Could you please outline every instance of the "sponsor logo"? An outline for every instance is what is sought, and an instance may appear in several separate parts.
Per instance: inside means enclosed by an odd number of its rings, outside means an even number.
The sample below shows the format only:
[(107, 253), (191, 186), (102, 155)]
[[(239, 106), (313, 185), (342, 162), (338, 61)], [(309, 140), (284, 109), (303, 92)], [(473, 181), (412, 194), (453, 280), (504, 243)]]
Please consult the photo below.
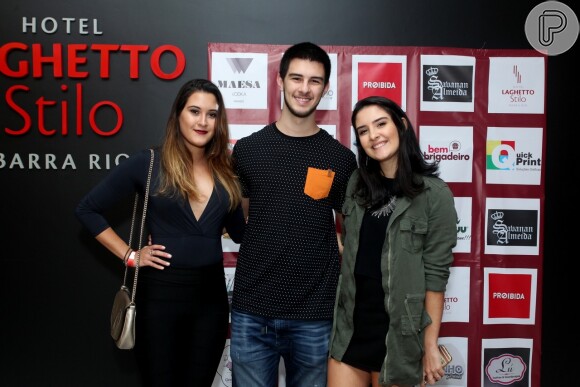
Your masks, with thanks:
[(402, 105), (403, 87), (403, 65), (399, 63), (383, 62), (379, 63), (369, 62), (362, 62), (358, 64), (357, 98), (360, 99), (370, 96), (382, 96), (390, 99)]
[(454, 160), (452, 161), (469, 161), (472, 157), (468, 154), (464, 154), (460, 152), (461, 148), (461, 142), (454, 140), (447, 146), (436, 146), (429, 144), (426, 145), (426, 149), (423, 153), (426, 160), (433, 161)]
[(495, 245), (500, 246), (504, 245), (521, 246), (535, 246), (537, 239), (537, 228), (538, 210), (502, 210), (490, 209), (488, 212), (488, 217), (487, 241), (488, 245)]
[(235, 81), (236, 80), (229, 81), (219, 80), (217, 81), (219, 88), (228, 89), (259, 89), (260, 85), (258, 81), (243, 80)]
[(513, 269), (505, 272), (490, 272), (486, 274), (485, 291), (486, 296), (484, 309), (485, 313), (484, 319), (488, 322), (495, 323), (505, 322), (509, 321), (515, 323), (529, 323), (533, 324), (533, 320), (535, 313), (535, 278), (536, 272), (533, 270), (519, 270)]
[(462, 219), (458, 218), (457, 225), (457, 239), (460, 240), (471, 240), (471, 234), (469, 231), (469, 227), (465, 225), (461, 225), (461, 220)]
[(488, 140), (486, 146), (486, 170), (538, 170), (541, 166), (541, 158), (537, 157), (531, 152), (516, 152), (516, 145), (515, 141), (497, 140)]
[(234, 73), (245, 73), (252, 62), (254, 58), (226, 58), (226, 60), (230, 67)]
[(517, 65), (514, 65), (512, 71), (514, 78), (514, 84), (512, 88), (504, 89), (501, 90), (501, 94), (508, 97), (510, 106), (518, 106), (518, 104), (525, 104), (528, 98), (536, 94), (535, 90), (531, 89), (526, 89), (521, 86), (522, 82), (522, 74), (520, 70)]
[(509, 385), (522, 380), (526, 374), (527, 367), (524, 361), (520, 356), (516, 356), (509, 354), (504, 354), (490, 359), (485, 369), (485, 373), (489, 381), (503, 385)]
[(435, 66), (423, 66), (424, 74), (428, 76), (424, 78), (423, 90), (424, 100), (435, 102), (473, 102), (473, 86), (471, 81), (473, 78), (473, 66), (455, 66), (441, 65)]

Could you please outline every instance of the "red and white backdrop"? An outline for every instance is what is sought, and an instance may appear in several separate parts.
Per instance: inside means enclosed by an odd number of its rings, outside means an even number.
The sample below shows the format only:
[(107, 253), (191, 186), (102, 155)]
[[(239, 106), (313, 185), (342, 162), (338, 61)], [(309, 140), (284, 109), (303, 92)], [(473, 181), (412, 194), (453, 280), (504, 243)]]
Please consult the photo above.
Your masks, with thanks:
[[(446, 344), (454, 359), (446, 368), (446, 376), (437, 384), (443, 386), (497, 386), (528, 387), (540, 383), (541, 315), (546, 118), (546, 57), (533, 50), (512, 50), (426, 47), (398, 47), (322, 46), (330, 53), (332, 68), (329, 90), (322, 100), (316, 117), (318, 124), (355, 152), (350, 121), (351, 108), (358, 99), (371, 95), (382, 95), (400, 103), (416, 128), (425, 159), (440, 161), (441, 176), (452, 188), (458, 217), (455, 258), (446, 295), (440, 342)], [(232, 143), (277, 119), (281, 108), (281, 94), (275, 82), (279, 63), (286, 46), (276, 45), (209, 43), (208, 48), (209, 77), (221, 88), (228, 111)], [(235, 284), (235, 267), (239, 246), (229, 240), (223, 239), (227, 284), (230, 295)], [(231, 365), (228, 340), (214, 386), (231, 386)]]

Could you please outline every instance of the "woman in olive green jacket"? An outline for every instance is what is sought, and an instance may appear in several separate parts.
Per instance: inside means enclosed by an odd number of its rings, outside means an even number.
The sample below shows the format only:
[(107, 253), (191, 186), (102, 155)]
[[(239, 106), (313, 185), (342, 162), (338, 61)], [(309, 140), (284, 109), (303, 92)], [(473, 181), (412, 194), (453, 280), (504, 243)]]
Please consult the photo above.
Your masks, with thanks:
[(358, 101), (351, 116), (358, 150), (359, 169), (351, 176), (343, 209), (343, 255), (340, 281), (338, 286), (328, 368), (328, 387), (402, 386), (433, 384), (444, 376), (437, 344), (444, 305), (444, 294), (453, 260), (452, 249), (456, 243), (456, 225), (457, 217), (452, 194), (446, 183), (438, 177), (438, 165), (425, 162), (412, 126), (407, 116), (397, 104), (385, 97), (369, 97)]

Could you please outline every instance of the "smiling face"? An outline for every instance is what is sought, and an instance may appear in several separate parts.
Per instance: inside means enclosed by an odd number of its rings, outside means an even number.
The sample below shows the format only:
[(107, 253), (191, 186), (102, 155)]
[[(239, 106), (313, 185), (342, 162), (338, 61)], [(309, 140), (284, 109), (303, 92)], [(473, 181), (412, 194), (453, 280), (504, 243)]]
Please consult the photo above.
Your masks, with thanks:
[(195, 91), (188, 99), (183, 109), (179, 115), (179, 123), (180, 131), (186, 143), (188, 149), (192, 150), (201, 148), (204, 149), (205, 147), (215, 135), (218, 112), (218, 102), (213, 94), (200, 91)]
[(397, 168), (397, 162), (399, 147), (399, 135), (397, 127), (393, 121), (391, 115), (379, 106), (375, 105), (370, 105), (361, 109), (358, 113), (355, 119), (355, 129), (358, 135), (360, 144), (367, 155), (371, 158), (378, 161), (384, 176), (394, 178)]
[(309, 116), (314, 113), (322, 97), (327, 90), (329, 85), (324, 83), (325, 76), (325, 72), (323, 64), (319, 62), (302, 59), (293, 59), (290, 63), (286, 75), (283, 80), (278, 74), (278, 84), (283, 92), (285, 108), (296, 117), (304, 118)]

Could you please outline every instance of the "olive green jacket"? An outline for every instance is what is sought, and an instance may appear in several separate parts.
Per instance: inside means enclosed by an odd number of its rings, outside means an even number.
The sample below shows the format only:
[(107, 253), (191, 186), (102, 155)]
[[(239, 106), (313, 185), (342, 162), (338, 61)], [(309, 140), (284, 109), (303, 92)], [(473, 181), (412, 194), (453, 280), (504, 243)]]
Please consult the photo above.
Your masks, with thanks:
[[(382, 281), (385, 297), (386, 310), (390, 318), (386, 342), (387, 353), (380, 372), (379, 383), (386, 385), (396, 384), (407, 385), (419, 384), (423, 378), (422, 365), (424, 328), (432, 322), (424, 307), (426, 290), (440, 292), (445, 292), (453, 259), (452, 251), (457, 239), (457, 217), (452, 194), (446, 183), (438, 178), (416, 176), (425, 182), (425, 190), (413, 199), (398, 196), (395, 209), (389, 221), (382, 250), (381, 263)], [(352, 197), (359, 171), (355, 171), (350, 178), (343, 210), (344, 217), (342, 234), (344, 247), (341, 270), (335, 306), (333, 327), (330, 344), (330, 356), (340, 361), (346, 350), (353, 334), (353, 315), (355, 303), (355, 283), (354, 270), (359, 242), (359, 233), (365, 209)]]

